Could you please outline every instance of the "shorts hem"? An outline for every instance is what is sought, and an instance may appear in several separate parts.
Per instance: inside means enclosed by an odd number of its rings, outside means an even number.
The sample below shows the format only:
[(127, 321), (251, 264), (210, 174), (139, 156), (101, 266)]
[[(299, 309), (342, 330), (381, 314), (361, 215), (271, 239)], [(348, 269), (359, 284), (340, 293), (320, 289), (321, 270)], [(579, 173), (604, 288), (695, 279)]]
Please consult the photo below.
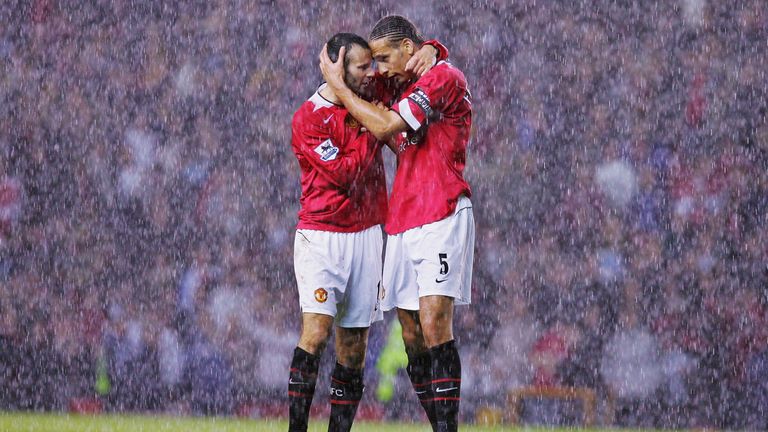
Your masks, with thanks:
[[(454, 299), (454, 306), (463, 306), (471, 304), (471, 300), (455, 296), (442, 294), (438, 293), (427, 293), (423, 295), (420, 295), (419, 298), (426, 296), (435, 295), (440, 295), (445, 297), (449, 297)], [(390, 311), (394, 309), (400, 309), (412, 311), (416, 311), (420, 310), (418, 303), (416, 306), (410, 305), (398, 305), (382, 306), (382, 311), (386, 312)]]
[(417, 311), (419, 310), (419, 306), (417, 303), (416, 306), (410, 305), (399, 305), (395, 304), (395, 305), (388, 306), (386, 307), (382, 307), (382, 310), (386, 312), (396, 309), (399, 309), (411, 311)]
[(335, 326), (342, 328), (370, 328), (372, 323), (335, 323)]
[(304, 313), (311, 313), (333, 317), (335, 318), (336, 316), (337, 315), (326, 310), (318, 310), (310, 308), (302, 308), (301, 312)]

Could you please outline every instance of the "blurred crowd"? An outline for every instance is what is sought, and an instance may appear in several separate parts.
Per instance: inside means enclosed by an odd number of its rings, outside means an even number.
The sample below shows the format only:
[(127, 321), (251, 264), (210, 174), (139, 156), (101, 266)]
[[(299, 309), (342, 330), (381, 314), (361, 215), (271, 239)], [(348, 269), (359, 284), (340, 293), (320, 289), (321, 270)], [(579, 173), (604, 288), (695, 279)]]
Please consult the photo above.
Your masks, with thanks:
[[(768, 11), (763, 0), (740, 0), (735, 2), (608, 0), (585, 2), (524, 0), (376, 2), (198, 0), (161, 2), (40, 0), (10, 0), (0, 6), (0, 332), (0, 409), (70, 409), (73, 398), (96, 397), (106, 410), (228, 414), (253, 401), (282, 399), (289, 358), (297, 339), (299, 310), (292, 265), (292, 241), (300, 190), (298, 167), (289, 146), (291, 114), (320, 84), (316, 53), (335, 31), (354, 31), (364, 36), (384, 13), (401, 13), (449, 47), (452, 61), (466, 73), (474, 101), (474, 125), (467, 166), (478, 230), (473, 306), (457, 310), (457, 337), (464, 352), (463, 406), (467, 417), (481, 405), (504, 407), (507, 390), (528, 385), (594, 388), (619, 425), (670, 427), (768, 427), (768, 380), (768, 169)], [(368, 377), (376, 382), (376, 348), (388, 332), (373, 331)]]

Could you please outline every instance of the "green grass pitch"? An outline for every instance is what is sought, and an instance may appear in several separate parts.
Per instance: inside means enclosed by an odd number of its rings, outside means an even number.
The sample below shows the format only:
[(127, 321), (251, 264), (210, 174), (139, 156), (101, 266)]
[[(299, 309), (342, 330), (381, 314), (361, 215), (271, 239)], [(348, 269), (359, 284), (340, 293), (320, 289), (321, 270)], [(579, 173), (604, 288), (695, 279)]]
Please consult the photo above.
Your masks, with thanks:
[[(119, 415), (98, 415), (94, 416), (82, 415), (21, 413), (0, 413), (0, 431), (7, 432), (247, 432), (287, 432), (287, 420), (261, 420), (222, 418), (162, 417)], [(430, 428), (425, 424), (412, 424), (356, 422), (352, 429), (353, 432), (427, 432)], [(536, 429), (506, 426), (485, 427), (481, 426), (461, 425), (460, 432), (471, 432), (523, 431)], [(327, 430), (327, 422), (316, 421), (310, 424), (309, 432), (323, 432)], [(551, 431), (561, 431), (566, 429), (545, 428), (536, 430)], [(600, 429), (577, 429), (585, 432), (602, 430)]]

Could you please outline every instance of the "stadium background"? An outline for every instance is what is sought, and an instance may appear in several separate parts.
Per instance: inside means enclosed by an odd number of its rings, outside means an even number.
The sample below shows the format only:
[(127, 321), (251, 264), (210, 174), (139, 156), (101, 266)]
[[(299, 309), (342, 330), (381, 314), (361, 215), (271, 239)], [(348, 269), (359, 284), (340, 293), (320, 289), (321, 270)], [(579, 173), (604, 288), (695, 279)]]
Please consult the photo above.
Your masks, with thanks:
[[(459, 311), (456, 332), (464, 353), (463, 411), (467, 420), (483, 405), (505, 409), (507, 391), (525, 385), (564, 385), (591, 388), (613, 408), (609, 421), (622, 426), (767, 428), (768, 368), (766, 289), (768, 183), (765, 66), (768, 62), (768, 14), (763, 1), (523, 1), (325, 2), (170, 1), (166, 2), (15, 0), (0, 5), (0, 315), (0, 410), (87, 410), (95, 400), (107, 412), (236, 413), (259, 416), (279, 411), (288, 359), (297, 335), (298, 310), (292, 268), (292, 236), (298, 197), (298, 171), (289, 148), (291, 114), (320, 82), (316, 58), (322, 43), (338, 30), (365, 34), (383, 13), (402, 13), (449, 47), (453, 61), (467, 74), (474, 97), (474, 129), (467, 170), (478, 222), (474, 306)], [(381, 326), (372, 335), (366, 402), (374, 417), (397, 418), (419, 412), (405, 382), (395, 381), (396, 396), (386, 403), (377, 399), (377, 360), (389, 332)], [(532, 407), (533, 417), (567, 417), (556, 404)]]

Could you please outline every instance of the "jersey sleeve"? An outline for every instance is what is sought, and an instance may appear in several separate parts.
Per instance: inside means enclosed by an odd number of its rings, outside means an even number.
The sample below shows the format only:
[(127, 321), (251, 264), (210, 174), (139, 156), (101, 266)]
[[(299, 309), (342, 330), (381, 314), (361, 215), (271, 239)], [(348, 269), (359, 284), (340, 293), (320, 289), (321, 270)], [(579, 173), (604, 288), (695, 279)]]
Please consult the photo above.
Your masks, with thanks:
[(300, 124), (294, 123), (292, 130), (293, 145), (300, 157), (333, 185), (340, 188), (349, 188), (373, 161), (379, 146), (377, 141), (361, 137), (343, 144), (334, 135), (332, 125), (321, 125), (316, 122), (309, 122)]
[(449, 56), (449, 51), (447, 47), (446, 47), (436, 39), (431, 39), (433, 40), (428, 40), (423, 43), (425, 45), (429, 45), (433, 47), (437, 50), (437, 61), (447, 60)]
[(417, 131), (431, 119), (443, 112), (453, 103), (459, 100), (466, 95), (466, 83), (463, 77), (457, 73), (453, 73), (453, 67), (445, 63), (443, 67), (437, 66), (429, 71), (417, 81), (414, 87), (404, 94), (402, 98), (394, 104), (393, 108), (404, 120), (411, 130)]

